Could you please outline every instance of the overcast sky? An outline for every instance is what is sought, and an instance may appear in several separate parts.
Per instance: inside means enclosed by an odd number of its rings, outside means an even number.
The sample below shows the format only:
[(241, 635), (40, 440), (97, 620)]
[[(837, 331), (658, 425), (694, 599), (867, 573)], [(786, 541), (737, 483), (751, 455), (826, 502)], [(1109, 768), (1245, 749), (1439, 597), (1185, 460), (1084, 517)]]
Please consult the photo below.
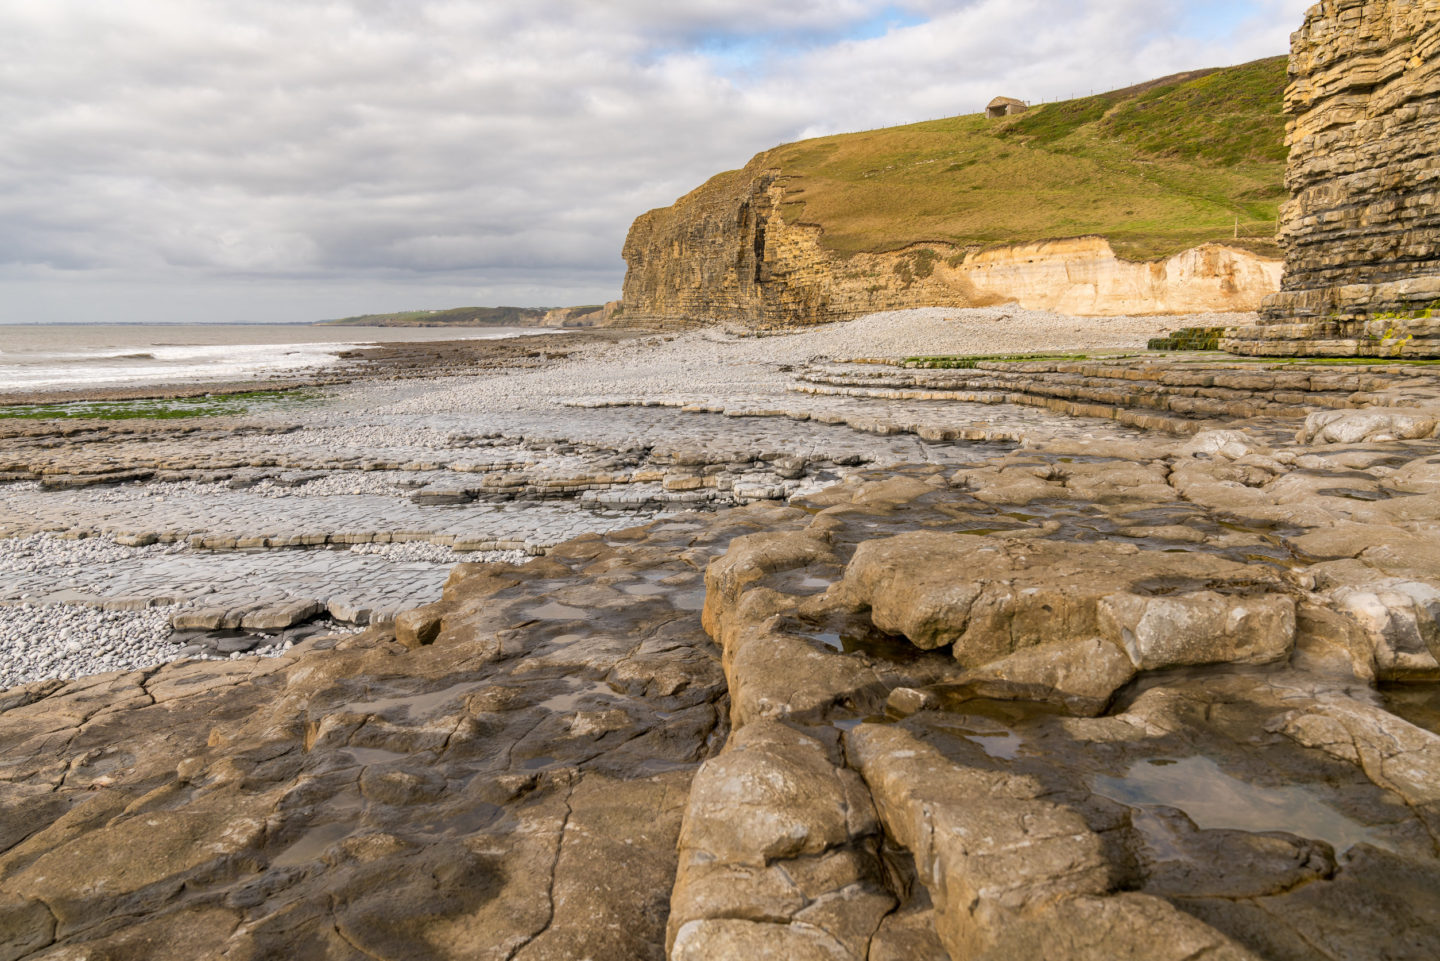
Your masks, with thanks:
[(905, 0), (180, 0), (0, 0), (0, 321), (297, 321), (406, 308), (488, 304), (567, 305), (617, 298), (624, 269), (619, 250), (631, 220), (770, 146), (800, 138), (977, 111), (997, 93), (1037, 101), (1110, 89), (1186, 69), (1233, 64), (1285, 52), (1310, 0)]

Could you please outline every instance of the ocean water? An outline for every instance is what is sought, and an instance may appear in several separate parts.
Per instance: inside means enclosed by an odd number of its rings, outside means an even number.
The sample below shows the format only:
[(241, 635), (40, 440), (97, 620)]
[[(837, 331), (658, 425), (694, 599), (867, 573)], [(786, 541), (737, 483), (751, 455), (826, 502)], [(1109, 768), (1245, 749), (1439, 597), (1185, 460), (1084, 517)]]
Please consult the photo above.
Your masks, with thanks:
[(341, 351), (365, 344), (426, 342), (467, 339), (496, 339), (551, 331), (534, 328), (433, 328), (325, 327), (297, 325), (0, 325), (0, 392), (241, 380), (256, 376), (300, 371), (332, 364)]

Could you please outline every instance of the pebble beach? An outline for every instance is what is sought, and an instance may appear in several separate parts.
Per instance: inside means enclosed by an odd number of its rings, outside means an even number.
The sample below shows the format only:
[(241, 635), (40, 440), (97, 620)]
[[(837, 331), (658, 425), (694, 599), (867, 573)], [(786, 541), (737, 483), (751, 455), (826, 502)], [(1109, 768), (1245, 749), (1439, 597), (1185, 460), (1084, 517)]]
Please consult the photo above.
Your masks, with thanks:
[[(604, 534), (667, 515), (791, 497), (821, 488), (860, 468), (915, 462), (960, 462), (974, 453), (1059, 435), (1114, 436), (1125, 428), (1024, 408), (806, 394), (799, 374), (920, 356), (985, 354), (1011, 351), (1124, 352), (1185, 318), (1078, 318), (1006, 307), (971, 310), (910, 309), (768, 337), (717, 328), (605, 338), (553, 335), (535, 350), (519, 349), (469, 371), (440, 351), (388, 365), (362, 355), (312, 371), (313, 395), (231, 416), (177, 420), (11, 420), (0, 505), (0, 686), (150, 666), (180, 657), (230, 658), (279, 653), (318, 635), (359, 629), (436, 598), (452, 565), (463, 561), (525, 559), (579, 534)], [(966, 429), (967, 439), (946, 444), (923, 439), (929, 433)], [(155, 385), (159, 397), (186, 385)]]

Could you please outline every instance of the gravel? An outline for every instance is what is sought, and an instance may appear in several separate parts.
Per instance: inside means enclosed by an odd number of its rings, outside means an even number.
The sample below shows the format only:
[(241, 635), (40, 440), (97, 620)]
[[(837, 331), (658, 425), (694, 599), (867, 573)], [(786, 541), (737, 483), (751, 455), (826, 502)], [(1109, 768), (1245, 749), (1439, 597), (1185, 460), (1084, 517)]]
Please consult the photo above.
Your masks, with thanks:
[(488, 562), (522, 564), (532, 559), (525, 551), (479, 551), (471, 552), (455, 551), (446, 546), (420, 541), (385, 544), (360, 544), (349, 547), (349, 553), (382, 556), (392, 561), (443, 564)]
[[(791, 380), (787, 368), (823, 360), (898, 358), (921, 355), (1006, 353), (1018, 350), (1075, 352), (1143, 349), (1147, 338), (1196, 321), (1187, 317), (1117, 317), (1083, 318), (1007, 306), (981, 309), (926, 308), (878, 313), (849, 322), (822, 325), (790, 333), (761, 336), (713, 328), (590, 347), (543, 369), (433, 383), (434, 388), (387, 406), (390, 413), (439, 415), (485, 411), (551, 410), (568, 402), (603, 400), (646, 400), (677, 404), (760, 403), (785, 397)], [(1235, 323), (1253, 315), (1206, 315), (1206, 324)]]
[(95, 565), (137, 561), (175, 553), (186, 549), (184, 544), (156, 545), (141, 548), (120, 546), (107, 537), (67, 538), (54, 534), (41, 533), (0, 541), (0, 577)]
[(180, 648), (169, 642), (171, 609), (164, 607), (134, 612), (107, 611), (94, 608), (53, 605), (45, 606), (22, 604), (0, 607), (0, 647), (8, 656), (0, 660), (0, 691), (41, 678), (69, 679), (92, 674), (149, 667), (174, 659)]
[[(148, 668), (180, 658), (214, 659), (172, 639), (171, 619), (179, 606), (161, 606), (139, 611), (111, 611), (67, 604), (22, 603), (0, 606), (0, 691), (40, 679), (69, 679), (105, 672)], [(189, 550), (184, 544), (126, 547), (105, 536), (76, 539), (45, 533), (0, 540), (0, 577), (53, 572), (58, 578), (77, 567), (138, 563)], [(523, 563), (531, 558), (522, 551), (459, 552), (426, 541), (394, 544), (367, 544), (351, 546), (350, 553), (382, 556), (397, 563), (447, 564), (484, 561)], [(142, 487), (132, 490), (111, 489), (98, 493), (97, 500), (118, 501), (134, 499), (153, 500), (157, 488), (170, 491), (203, 489), (205, 485), (189, 483), (151, 485), (149, 498)], [(228, 657), (277, 656), (292, 647), (287, 643), (270, 643)], [(343, 633), (361, 629), (325, 624), (326, 632)], [(295, 488), (276, 488), (293, 494)]]

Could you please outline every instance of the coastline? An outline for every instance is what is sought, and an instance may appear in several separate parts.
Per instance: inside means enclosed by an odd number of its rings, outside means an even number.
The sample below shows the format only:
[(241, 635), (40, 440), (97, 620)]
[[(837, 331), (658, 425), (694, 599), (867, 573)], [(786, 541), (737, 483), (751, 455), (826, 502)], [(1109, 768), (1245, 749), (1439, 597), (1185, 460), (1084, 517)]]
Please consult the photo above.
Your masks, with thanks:
[(326, 377), (326, 370), (343, 363), (343, 355), (353, 357), (391, 345), (413, 350), (427, 343), (448, 344), (457, 351), (467, 351), (467, 345), (498, 339), (518, 340), (552, 332), (544, 328), (483, 328), (408, 331), (374, 328), (362, 339), (347, 335), (347, 331), (306, 325), (206, 324), (28, 324), (0, 326), (0, 395), (62, 395), (75, 392), (136, 392), (214, 385), (233, 390), (238, 385), (290, 380), (303, 381)]
[[(318, 944), (338, 957), (403, 956), (423, 933), (439, 957), (468, 957), (502, 943), (539, 957), (695, 959), (836, 943), (841, 956), (945, 960), (965, 929), (1035, 957), (1103, 925), (1103, 951), (1146, 956), (1156, 942), (1241, 961), (1309, 942), (1283, 927), (1253, 928), (1248, 911), (1287, 917), (1358, 957), (1396, 913), (1436, 902), (1432, 785), (1440, 778), (1440, 664), (1428, 645), (1440, 568), (1431, 540), (1440, 515), (1440, 376), (1420, 365), (1239, 364), (1218, 355), (1144, 355), (1154, 320), (1089, 322), (998, 310), (907, 312), (778, 336), (632, 332), (549, 349), (499, 347), (487, 368), (450, 352), (397, 349), (356, 378), (239, 418), (1, 423), (0, 571), (29, 598), (0, 597), (0, 647), (22, 684), (0, 692), (0, 746), (23, 787), (6, 805), (27, 834), (0, 855), (0, 903), (42, 947), (57, 942), (109, 950), (183, 929), (186, 953), (251, 957)], [(1003, 888), (1039, 892), (1033, 916), (998, 901), (974, 917), (935, 876), (989, 877), (991, 850), (973, 854), (959, 837), (993, 838)], [(1052, 358), (906, 367), (905, 357), (1010, 352), (1019, 336)], [(1407, 929), (1396, 957), (1429, 957), (1433, 940)]]
[(239, 380), (163, 381), (141, 385), (110, 384), (62, 389), (25, 390), (0, 385), (0, 406), (98, 401), (169, 399), (209, 395), (222, 396), (259, 390), (292, 390), (350, 382), (358, 379), (431, 374), (437, 370), (483, 370), (516, 362), (536, 350), (550, 352), (563, 351), (594, 340), (605, 341), (632, 336), (626, 332), (593, 334), (587, 331), (539, 331), (518, 337), (490, 339), (482, 338), (410, 343), (360, 343), (338, 351), (334, 363), (312, 367), (302, 374), (290, 373), (262, 374)]
[[(764, 338), (712, 329), (683, 334), (620, 330), (564, 331), (508, 339), (372, 344), (342, 353), (337, 363), (298, 378), (0, 395), (0, 404), (117, 403), (116, 419), (0, 420), (12, 457), (0, 469), (8, 493), (0, 518), (0, 566), (8, 545), (20, 543), (43, 563), (39, 572), (11, 559), (11, 582), (0, 602), (25, 608), (9, 611), (4, 637), (29, 649), (55, 646), (46, 605), (108, 611), (111, 638), (142, 622), (150, 656), (279, 651), (318, 624), (367, 624), (434, 599), (449, 563), (531, 555), (585, 530), (611, 530), (666, 513), (780, 499), (839, 480), (863, 465), (962, 455), (976, 440), (951, 444), (938, 456), (910, 427), (893, 436), (867, 430), (866, 420), (920, 414), (938, 430), (954, 413), (933, 405), (836, 400), (797, 394), (791, 371), (818, 356), (988, 351), (1022, 333), (1036, 346), (1117, 350), (1133, 347), (1157, 327), (1152, 318), (1097, 323), (1032, 312), (921, 310)], [(979, 448), (1013, 445), (1028, 435), (1078, 432), (1055, 415), (969, 405)], [(150, 401), (256, 392), (283, 392), (232, 416), (155, 419)], [(815, 411), (790, 418), (733, 416), (788, 405)], [(155, 616), (136, 613), (160, 606), (176, 632), (173, 645)], [(74, 651), (56, 661), (83, 670), (88, 652)], [(109, 543), (108, 553), (68, 546)], [(31, 681), (40, 666), (7, 676)]]

